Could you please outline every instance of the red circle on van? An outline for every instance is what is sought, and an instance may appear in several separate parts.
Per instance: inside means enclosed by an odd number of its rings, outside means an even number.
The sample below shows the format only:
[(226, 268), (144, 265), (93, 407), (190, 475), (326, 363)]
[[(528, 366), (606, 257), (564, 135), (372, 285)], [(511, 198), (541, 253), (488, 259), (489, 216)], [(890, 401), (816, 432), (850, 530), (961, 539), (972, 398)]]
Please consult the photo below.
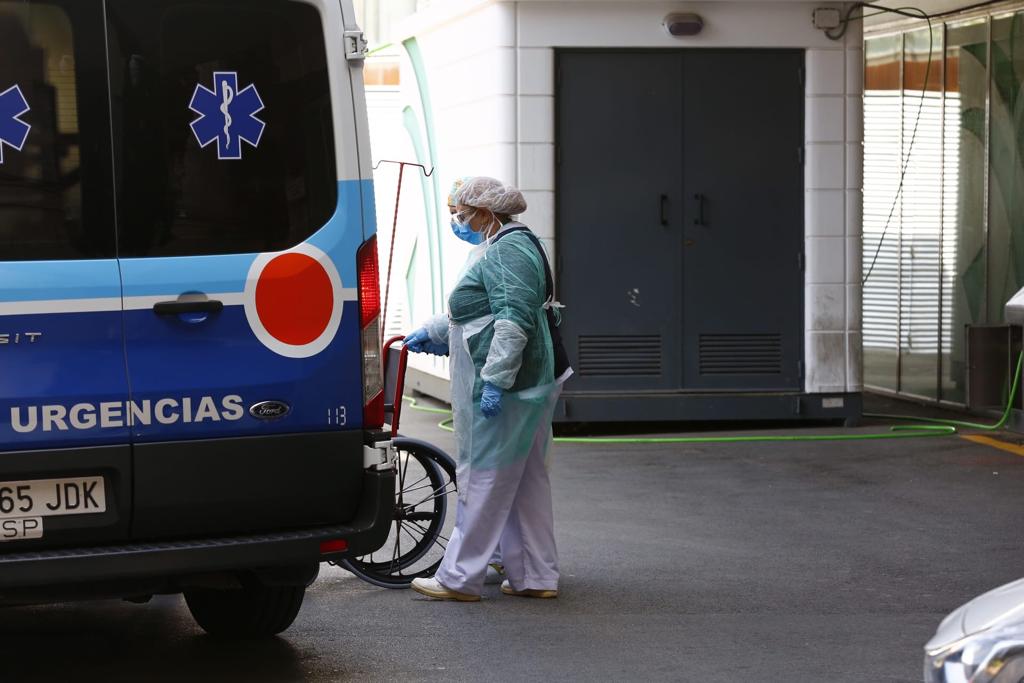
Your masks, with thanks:
[(255, 305), (261, 324), (273, 338), (283, 343), (295, 346), (307, 345), (318, 339), (326, 330), (330, 322), (334, 307), (334, 290), (330, 277), (324, 267), (314, 258), (306, 254), (293, 252), (280, 255), (268, 262), (260, 274), (255, 293)]

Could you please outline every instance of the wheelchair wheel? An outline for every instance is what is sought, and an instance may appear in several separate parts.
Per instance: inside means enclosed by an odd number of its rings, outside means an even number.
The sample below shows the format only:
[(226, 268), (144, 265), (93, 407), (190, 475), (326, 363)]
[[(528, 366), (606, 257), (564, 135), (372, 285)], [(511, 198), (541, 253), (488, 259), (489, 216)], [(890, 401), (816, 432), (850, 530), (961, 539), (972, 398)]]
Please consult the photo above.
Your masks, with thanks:
[(392, 528), (383, 547), (370, 554), (341, 561), (339, 565), (374, 585), (387, 588), (407, 588), (415, 578), (433, 576), (442, 559), (453, 524), (447, 517), (448, 510), (454, 508), (457, 493), (455, 463), (447, 454), (427, 443), (413, 439), (395, 438), (392, 442), (398, 454), (398, 470), (396, 478), (396, 495)]

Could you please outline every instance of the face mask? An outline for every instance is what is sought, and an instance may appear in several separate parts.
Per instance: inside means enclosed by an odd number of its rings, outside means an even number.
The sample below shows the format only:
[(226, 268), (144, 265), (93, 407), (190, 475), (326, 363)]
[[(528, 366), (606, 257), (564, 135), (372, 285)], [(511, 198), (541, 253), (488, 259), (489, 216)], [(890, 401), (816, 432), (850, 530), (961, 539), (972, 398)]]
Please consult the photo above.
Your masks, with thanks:
[(459, 223), (454, 217), (451, 222), (452, 231), (459, 239), (473, 245), (480, 245), (485, 239), (484, 234), (473, 231), (469, 223)]

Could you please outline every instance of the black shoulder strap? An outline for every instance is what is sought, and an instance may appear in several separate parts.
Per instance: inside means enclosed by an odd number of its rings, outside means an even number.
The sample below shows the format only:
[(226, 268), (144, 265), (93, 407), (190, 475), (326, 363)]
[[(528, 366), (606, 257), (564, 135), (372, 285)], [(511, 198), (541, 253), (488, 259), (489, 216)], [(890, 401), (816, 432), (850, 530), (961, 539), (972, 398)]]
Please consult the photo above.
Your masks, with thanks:
[(544, 283), (548, 290), (548, 301), (555, 295), (555, 281), (551, 274), (551, 265), (548, 261), (548, 254), (544, 250), (544, 245), (541, 244), (541, 240), (534, 232), (524, 225), (519, 225), (515, 227), (511, 227), (503, 232), (499, 232), (493, 244), (497, 244), (502, 238), (507, 237), (514, 232), (525, 232), (527, 237), (534, 245), (541, 254), (541, 259), (544, 263)]
[[(553, 348), (555, 365), (554, 372), (554, 379), (561, 377), (570, 367), (569, 359), (563, 343), (555, 311), (550, 308), (546, 310), (549, 332)], [(526, 226), (518, 226), (509, 229), (497, 235), (494, 239), (494, 244), (505, 236), (518, 232), (524, 232), (534, 244), (541, 257), (545, 272), (547, 300), (552, 301), (554, 294), (554, 286), (553, 277), (546, 253), (539, 238)]]
[(553, 282), (553, 277), (547, 257), (539, 238), (526, 226), (517, 226), (500, 233), (494, 238), (494, 243), (511, 234), (518, 232), (524, 232), (532, 241), (542, 257), (541, 259), (544, 265), (546, 283), (547, 299), (550, 300), (553, 296), (554, 291)]

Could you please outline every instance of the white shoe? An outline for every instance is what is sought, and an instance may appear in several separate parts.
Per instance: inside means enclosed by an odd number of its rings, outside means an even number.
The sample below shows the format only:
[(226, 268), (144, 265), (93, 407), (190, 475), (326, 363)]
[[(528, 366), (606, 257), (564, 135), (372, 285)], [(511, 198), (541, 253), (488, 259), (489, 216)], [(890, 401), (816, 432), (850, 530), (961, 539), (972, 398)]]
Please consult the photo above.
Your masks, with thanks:
[(480, 601), (480, 596), (463, 593), (449, 589), (441, 584), (436, 578), (417, 578), (412, 581), (411, 587), (414, 591), (431, 598), (441, 600), (450, 600), (468, 602)]
[(543, 599), (550, 599), (558, 597), (558, 591), (551, 589), (526, 589), (518, 591), (512, 588), (509, 581), (505, 580), (501, 585), (501, 592), (506, 595), (521, 597), (527, 597)]
[(496, 563), (490, 563), (487, 567), (484, 584), (487, 585), (494, 585), (499, 584), (505, 579), (505, 571), (503, 565)]

